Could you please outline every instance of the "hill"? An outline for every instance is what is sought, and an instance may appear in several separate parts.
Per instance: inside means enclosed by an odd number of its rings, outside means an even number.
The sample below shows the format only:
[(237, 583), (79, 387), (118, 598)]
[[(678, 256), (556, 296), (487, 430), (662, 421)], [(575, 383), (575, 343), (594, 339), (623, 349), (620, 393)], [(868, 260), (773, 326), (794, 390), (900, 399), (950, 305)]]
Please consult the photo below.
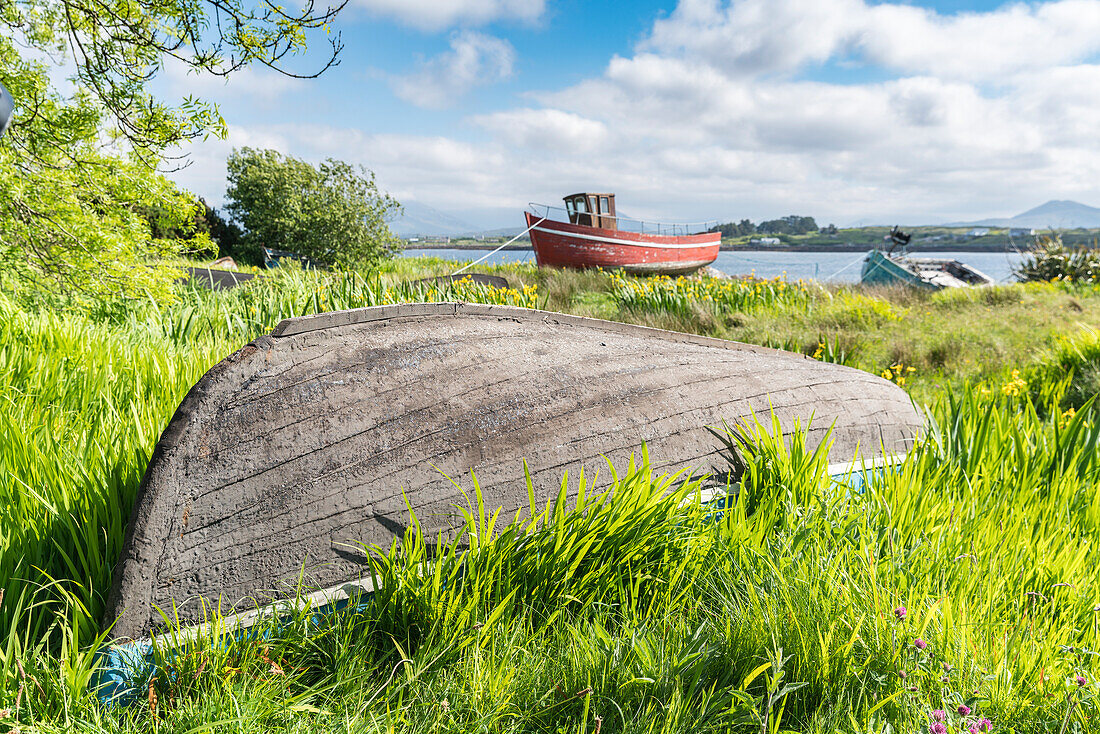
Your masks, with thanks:
[(1004, 227), (1014, 227), (1044, 229), (1071, 229), (1100, 227), (1100, 208), (1093, 207), (1070, 200), (1051, 200), (1039, 206), (1009, 218), (993, 218), (977, 221), (955, 223), (943, 226), (961, 227), (965, 226)]

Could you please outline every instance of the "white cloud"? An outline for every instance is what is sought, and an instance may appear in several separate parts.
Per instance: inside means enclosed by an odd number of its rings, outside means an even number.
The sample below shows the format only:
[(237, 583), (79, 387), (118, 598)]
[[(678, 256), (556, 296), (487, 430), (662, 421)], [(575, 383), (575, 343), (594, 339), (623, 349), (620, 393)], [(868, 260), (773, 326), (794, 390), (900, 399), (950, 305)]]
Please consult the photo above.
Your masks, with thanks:
[(835, 59), (855, 58), (865, 63), (886, 66), (901, 73), (930, 74), (940, 77), (999, 81), (1005, 74), (1080, 61), (1100, 52), (1100, 3), (1096, 0), (1064, 0), (1042, 4), (1011, 4), (993, 11), (941, 15), (929, 9), (903, 4), (870, 4), (864, 0), (736, 0), (728, 4), (715, 0), (684, 0), (668, 18), (658, 20), (639, 50), (700, 59), (732, 77), (794, 72), (808, 65)]
[(390, 82), (395, 93), (404, 100), (421, 107), (437, 109), (448, 107), (475, 87), (506, 79), (511, 75), (515, 57), (514, 48), (507, 41), (473, 31), (464, 31), (453, 36), (450, 43), (451, 50), (422, 63), (419, 69), (412, 74), (394, 77)]
[(610, 140), (606, 125), (598, 121), (589, 119), (576, 114), (554, 109), (519, 109), (475, 117), (474, 121), (514, 146), (533, 149), (554, 151), (568, 155), (604, 149)]
[[(814, 215), (821, 221), (945, 221), (1015, 213), (1055, 197), (1100, 204), (1100, 155), (1095, 132), (1100, 113), (1100, 66), (1089, 61), (1100, 49), (1100, 0), (1065, 0), (1039, 5), (1011, 5), (989, 12), (946, 15), (898, 4), (871, 5), (863, 0), (740, 0), (728, 5), (706, 0), (684, 0), (672, 14), (658, 21), (633, 54), (611, 58), (603, 72), (566, 89), (531, 94), (523, 107), (471, 117), (490, 137), (482, 143), (461, 142), (445, 136), (375, 135), (348, 129), (286, 126), (233, 131), (244, 140), (275, 139), (296, 155), (316, 159), (330, 155), (368, 166), (399, 199), (416, 199), (444, 209), (503, 207), (517, 211), (529, 200), (555, 202), (571, 190), (616, 190), (620, 209), (632, 216), (690, 220), (712, 217), (764, 219), (793, 213)], [(485, 60), (485, 35), (456, 34), (450, 51), (400, 82), (409, 96), (438, 105), (487, 78), (497, 78), (511, 70), (511, 46)], [(876, 67), (875, 81), (860, 82), (857, 73), (839, 83), (818, 68), (852, 62)]]
[(724, 5), (717, 0), (682, 0), (675, 11), (667, 18), (656, 21), (649, 39), (642, 43), (640, 49), (653, 51), (663, 56), (682, 55), (701, 59), (731, 75), (752, 75), (793, 70), (806, 63), (825, 60), (859, 37), (862, 25), (856, 20), (867, 12), (863, 0), (747, 0)]
[(356, 0), (355, 4), (373, 14), (391, 18), (407, 25), (424, 30), (433, 31), (457, 25), (480, 25), (495, 21), (509, 19), (532, 22), (540, 18), (545, 10), (545, 0)]
[(863, 8), (864, 28), (860, 44), (868, 60), (907, 73), (926, 73), (943, 77), (1001, 82), (1006, 75), (1084, 60), (1100, 51), (1100, 3), (1095, 0), (1062, 0), (1058, 2), (1036, 5), (1013, 4), (991, 12), (940, 16), (929, 10), (903, 5), (886, 4)]

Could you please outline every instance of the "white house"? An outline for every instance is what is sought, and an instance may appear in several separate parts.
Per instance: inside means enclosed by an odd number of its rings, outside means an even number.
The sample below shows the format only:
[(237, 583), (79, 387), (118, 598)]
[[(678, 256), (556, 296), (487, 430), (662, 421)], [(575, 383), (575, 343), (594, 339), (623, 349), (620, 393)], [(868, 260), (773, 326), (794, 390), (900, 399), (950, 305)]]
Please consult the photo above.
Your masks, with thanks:
[(978, 237), (988, 235), (990, 231), (988, 228), (974, 228), (969, 231), (968, 234), (973, 237)]
[(1026, 237), (1036, 235), (1036, 230), (1029, 228), (1009, 228), (1009, 237)]

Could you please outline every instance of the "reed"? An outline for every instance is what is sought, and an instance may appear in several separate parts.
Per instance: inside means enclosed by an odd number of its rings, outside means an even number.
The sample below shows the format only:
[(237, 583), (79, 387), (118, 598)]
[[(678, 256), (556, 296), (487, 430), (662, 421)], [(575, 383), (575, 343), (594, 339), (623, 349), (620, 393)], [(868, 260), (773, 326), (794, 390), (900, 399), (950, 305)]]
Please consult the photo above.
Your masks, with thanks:
[(789, 306), (807, 301), (811, 290), (804, 282), (788, 283), (784, 278), (764, 279), (749, 278), (723, 279), (707, 277), (671, 277), (662, 275), (645, 278), (633, 278), (614, 271), (609, 274), (612, 284), (614, 296), (621, 308), (632, 311), (664, 312), (679, 315), (690, 315), (695, 307), (702, 307), (715, 313), (728, 311), (749, 312), (780, 305)]

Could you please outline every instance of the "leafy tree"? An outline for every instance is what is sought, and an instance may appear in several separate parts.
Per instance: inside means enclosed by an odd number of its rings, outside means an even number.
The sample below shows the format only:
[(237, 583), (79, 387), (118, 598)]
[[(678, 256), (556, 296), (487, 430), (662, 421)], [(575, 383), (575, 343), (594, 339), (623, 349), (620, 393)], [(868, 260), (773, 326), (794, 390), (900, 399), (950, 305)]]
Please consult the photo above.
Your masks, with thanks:
[(717, 225), (709, 230), (711, 232), (721, 232), (723, 237), (728, 238), (750, 235), (756, 233), (756, 227), (749, 219), (744, 219), (737, 223), (731, 222)]
[[(7, 284), (17, 280), (23, 293), (34, 283), (40, 291), (122, 296), (142, 294), (165, 295), (175, 271), (157, 263), (159, 257), (210, 245), (206, 238), (193, 236), (196, 202), (160, 175), (172, 146), (207, 134), (223, 135), (226, 127), (215, 106), (188, 96), (173, 106), (152, 97), (147, 88), (169, 61), (222, 76), (254, 62), (298, 76), (282, 67), (284, 60), (304, 50), (308, 30), (325, 27), (339, 8), (316, 9), (310, 0), (301, 12), (288, 12), (273, 4), (232, 0), (0, 0), (0, 79), (16, 100), (15, 118), (0, 145), (0, 275)], [(52, 84), (50, 67), (73, 69), (64, 95)], [(156, 238), (146, 214), (156, 211), (161, 229), (181, 232), (184, 238)], [(340, 47), (338, 35), (330, 41), (332, 53), (320, 70), (332, 64)]]
[[(196, 236), (209, 238), (211, 256), (216, 252), (219, 257), (226, 255), (247, 260), (242, 248), (243, 232), (237, 224), (222, 217), (217, 210), (211, 207), (200, 197), (194, 207), (192, 216), (189, 220), (182, 222), (174, 221), (169, 213), (160, 208), (147, 207), (145, 215), (154, 238), (166, 240), (182, 240)], [(253, 260), (254, 264), (260, 264), (259, 260)]]
[(244, 148), (233, 152), (228, 161), (227, 212), (244, 227), (244, 243), (253, 248), (266, 247), (294, 252), (311, 260), (343, 267), (360, 267), (389, 256), (399, 245), (385, 221), (400, 210), (399, 204), (390, 196), (378, 190), (373, 172), (330, 158), (315, 167), (303, 160), (274, 151)]
[(217, 210), (207, 206), (204, 219), (212, 240), (217, 244), (219, 257), (231, 256), (237, 259), (259, 265), (261, 261), (254, 259), (250, 259), (244, 245), (244, 234), (242, 229), (235, 223), (225, 218)]
[(813, 217), (803, 217), (795, 215), (790, 215), (779, 219), (762, 222), (757, 228), (758, 233), (796, 235), (817, 231), (818, 227)]

